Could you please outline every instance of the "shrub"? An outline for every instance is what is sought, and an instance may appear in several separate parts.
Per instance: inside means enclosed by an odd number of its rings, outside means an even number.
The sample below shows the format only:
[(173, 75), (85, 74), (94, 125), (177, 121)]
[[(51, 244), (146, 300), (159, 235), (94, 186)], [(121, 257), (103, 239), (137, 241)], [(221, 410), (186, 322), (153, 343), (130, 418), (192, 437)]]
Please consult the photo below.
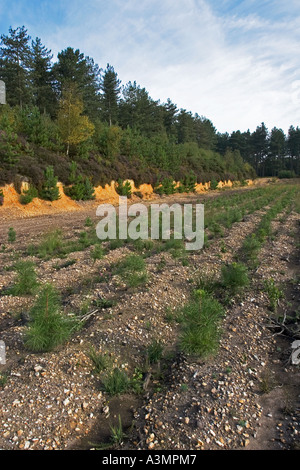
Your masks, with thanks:
[(97, 244), (91, 252), (91, 257), (94, 262), (99, 259), (103, 258), (104, 254), (103, 248), (102, 248), (101, 244)]
[(154, 192), (161, 195), (165, 194), (167, 195), (174, 194), (176, 191), (176, 186), (173, 180), (173, 178), (164, 178), (161, 182), (160, 181), (154, 189)]
[(60, 198), (59, 189), (57, 186), (58, 179), (54, 174), (54, 170), (52, 166), (48, 166), (45, 171), (44, 174), (44, 180), (40, 194), (41, 198), (45, 200), (53, 201), (58, 199)]
[(16, 238), (16, 233), (13, 227), (10, 227), (8, 231), (8, 242), (11, 243), (15, 242)]
[(283, 297), (283, 293), (275, 284), (275, 283), (273, 279), (269, 279), (264, 281), (264, 290), (267, 294), (269, 299), (269, 307), (272, 312), (276, 312), (278, 304), (278, 301)]
[(60, 249), (62, 246), (62, 234), (61, 230), (55, 230), (51, 232), (50, 232), (44, 236), (43, 240), (39, 246), (38, 249), (38, 254), (43, 258), (51, 257), (52, 256), (58, 253)]
[(34, 352), (46, 352), (52, 350), (69, 339), (72, 333), (76, 328), (78, 324), (74, 318), (67, 317), (61, 313), (61, 307), (59, 297), (54, 287), (50, 284), (45, 284), (41, 290), (35, 303), (30, 312), (31, 322), (28, 328), (25, 339), (25, 344), (26, 348)]
[(289, 178), (295, 178), (296, 176), (295, 172), (292, 170), (280, 170), (278, 173), (278, 178), (282, 179)]
[(34, 263), (27, 261), (20, 261), (15, 265), (15, 269), (17, 273), (17, 277), (15, 285), (10, 289), (10, 294), (18, 296), (25, 295), (29, 295), (34, 293), (38, 285), (36, 273), (34, 267)]
[(192, 301), (186, 305), (178, 312), (177, 317), (178, 322), (181, 324), (182, 330), (180, 334), (179, 342), (181, 350), (186, 353), (196, 355), (201, 357), (205, 357), (215, 353), (218, 347), (221, 332), (220, 327), (220, 322), (224, 314), (224, 308), (217, 300), (211, 297), (207, 293), (203, 292), (200, 298)]
[(115, 274), (118, 274), (126, 283), (130, 287), (136, 287), (143, 284), (147, 281), (147, 277), (145, 261), (141, 256), (137, 255), (127, 255), (126, 257), (116, 264), (115, 269)]
[(0, 189), (0, 205), (1, 207), (4, 203), (4, 195), (3, 190)]
[(91, 200), (95, 198), (95, 191), (93, 185), (91, 181), (88, 177), (83, 178), (80, 174), (76, 180), (76, 181), (72, 186), (64, 188), (64, 191), (67, 196), (74, 200), (80, 201)]
[(31, 202), (34, 198), (38, 197), (38, 191), (34, 186), (30, 185), (28, 189), (29, 190), (24, 190), (22, 194), (20, 196), (20, 202), (25, 205)]
[(233, 263), (230, 265), (223, 265), (221, 269), (221, 284), (224, 288), (229, 290), (230, 293), (234, 295), (244, 288), (249, 285), (249, 280), (246, 266), (240, 263)]
[(242, 248), (243, 254), (247, 262), (249, 262), (251, 266), (252, 266), (256, 265), (258, 253), (261, 247), (261, 241), (257, 238), (255, 234), (251, 234), (245, 238)]
[(212, 190), (216, 190), (218, 188), (218, 184), (217, 180), (213, 179), (212, 179), (210, 183), (210, 189)]
[(122, 179), (119, 179), (116, 186), (116, 192), (121, 196), (125, 196), (129, 198), (131, 197), (132, 193), (131, 185), (130, 181), (125, 181), (124, 183)]

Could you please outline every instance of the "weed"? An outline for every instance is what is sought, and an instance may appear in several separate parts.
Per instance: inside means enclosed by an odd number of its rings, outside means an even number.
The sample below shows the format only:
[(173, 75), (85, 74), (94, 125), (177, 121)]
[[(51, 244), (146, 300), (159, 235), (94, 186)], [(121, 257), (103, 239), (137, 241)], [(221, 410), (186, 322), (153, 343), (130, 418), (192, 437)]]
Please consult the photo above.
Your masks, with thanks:
[(143, 372), (139, 368), (135, 368), (132, 378), (130, 382), (130, 387), (136, 394), (142, 393), (143, 389)]
[(122, 445), (125, 437), (127, 437), (126, 436), (123, 431), (123, 428), (120, 414), (119, 413), (118, 420), (118, 425), (114, 426), (111, 425), (110, 430), (111, 428), (111, 436), (112, 444), (117, 445)]
[(266, 394), (270, 392), (274, 388), (276, 384), (275, 382), (274, 375), (268, 370), (266, 370), (263, 374), (260, 381), (260, 389), (261, 393)]
[(112, 396), (118, 395), (125, 392), (129, 389), (130, 385), (130, 382), (128, 377), (125, 372), (122, 371), (118, 368), (114, 368), (112, 372), (108, 373), (103, 379), (103, 384), (105, 392)]
[(97, 352), (94, 347), (91, 347), (87, 355), (91, 361), (94, 367), (93, 370), (94, 373), (98, 374), (103, 371), (107, 369), (111, 363), (111, 358), (108, 357), (106, 353)]
[(276, 312), (279, 300), (284, 297), (283, 296), (283, 291), (278, 288), (275, 284), (275, 282), (273, 279), (269, 279), (264, 281), (264, 290), (267, 294), (269, 299), (269, 307), (272, 312)]
[(162, 359), (163, 355), (163, 346), (161, 342), (157, 340), (153, 340), (146, 350), (146, 356), (149, 363), (151, 364), (159, 362)]

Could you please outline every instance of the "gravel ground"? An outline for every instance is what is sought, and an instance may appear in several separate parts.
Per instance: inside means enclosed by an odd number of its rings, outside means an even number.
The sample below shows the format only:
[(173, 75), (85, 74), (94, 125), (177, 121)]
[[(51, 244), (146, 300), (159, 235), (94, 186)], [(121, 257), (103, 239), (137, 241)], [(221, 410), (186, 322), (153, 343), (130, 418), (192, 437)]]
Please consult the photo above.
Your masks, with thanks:
[[(245, 237), (259, 220), (259, 214), (254, 214), (227, 230), (223, 239), (217, 240), (206, 249), (191, 255), (187, 267), (166, 252), (146, 258), (149, 281), (139, 289), (130, 289), (111, 273), (111, 265), (129, 252), (127, 247), (116, 249), (93, 264), (89, 256), (90, 248), (68, 255), (77, 262), (61, 270), (53, 267), (62, 260), (36, 261), (38, 277), (44, 282), (51, 281), (64, 295), (67, 312), (77, 311), (86, 301), (91, 302), (101, 298), (115, 300), (115, 305), (106, 309), (88, 308), (91, 316), (82, 329), (65, 345), (52, 353), (32, 354), (24, 349), (23, 340), (27, 326), (25, 314), (32, 304), (33, 298), (0, 296), (0, 320), (1, 338), (6, 344), (7, 364), (0, 366), (0, 373), (7, 374), (7, 381), (0, 390), (0, 449), (81, 449), (98, 448), (109, 443), (112, 428), (120, 414), (127, 437), (119, 448), (140, 450), (147, 449), (197, 450), (232, 449), (290, 449), (299, 446), (300, 419), (299, 368), (289, 362), (291, 338), (276, 336), (269, 327), (270, 315), (266, 294), (262, 289), (263, 279), (273, 277), (283, 285), (292, 285), (287, 298), (292, 305), (299, 303), (299, 262), (295, 248), (295, 232), (299, 233), (299, 214), (292, 213), (284, 222), (274, 222), (277, 237), (265, 245), (260, 255), (260, 264), (243, 296), (228, 307), (222, 325), (222, 337), (217, 355), (204, 361), (183, 355), (178, 350), (177, 344), (179, 325), (165, 316), (188, 301), (193, 283), (200, 274), (219, 275), (222, 264), (233, 260)], [(145, 367), (146, 349), (155, 338), (163, 343), (166, 359), (150, 367), (145, 377), (142, 394), (128, 393), (111, 399), (102, 389), (100, 375), (93, 373), (93, 365), (88, 355), (90, 346), (107, 353), (116, 366), (132, 375), (136, 369)], [(62, 226), (67, 230), (80, 231), (88, 212), (14, 221), (19, 237), (19, 248), (33, 242), (49, 227)], [(15, 272), (1, 268), (0, 289), (8, 287), (14, 280)], [(8, 267), (14, 263), (13, 252), (1, 252), (2, 266)], [(96, 276), (106, 278), (105, 282), (95, 282), (90, 290), (85, 280)]]

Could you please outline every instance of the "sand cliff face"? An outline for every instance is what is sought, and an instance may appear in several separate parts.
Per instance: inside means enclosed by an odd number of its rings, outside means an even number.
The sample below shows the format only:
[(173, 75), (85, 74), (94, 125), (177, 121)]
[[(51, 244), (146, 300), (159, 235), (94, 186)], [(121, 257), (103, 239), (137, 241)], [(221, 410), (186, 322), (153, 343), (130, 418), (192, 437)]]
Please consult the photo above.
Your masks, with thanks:
[[(60, 199), (53, 201), (45, 201), (35, 197), (29, 204), (25, 205), (21, 204), (19, 195), (15, 189), (13, 184), (7, 185), (1, 188), (4, 195), (4, 203), (0, 208), (0, 217), (4, 217), (7, 212), (10, 212), (17, 216), (23, 217), (55, 213), (65, 211), (73, 211), (82, 210), (88, 204), (92, 204), (96, 206), (102, 203), (118, 205), (119, 196), (116, 190), (114, 180), (111, 183), (104, 186), (99, 186), (95, 188), (95, 200), (84, 203), (75, 201), (65, 195), (62, 182), (58, 184), (60, 195)], [(142, 184), (137, 188), (132, 180), (129, 180), (131, 184), (133, 198), (147, 200), (151, 200), (155, 195), (152, 185), (148, 184)], [(210, 182), (202, 183), (196, 185), (195, 192), (200, 193), (207, 191), (210, 187)], [(226, 181), (220, 181), (218, 185), (219, 188), (234, 186), (231, 180)], [(22, 191), (28, 189), (27, 183), (22, 183)], [(247, 184), (254, 184), (250, 179)], [(134, 194), (138, 192), (138, 197)]]

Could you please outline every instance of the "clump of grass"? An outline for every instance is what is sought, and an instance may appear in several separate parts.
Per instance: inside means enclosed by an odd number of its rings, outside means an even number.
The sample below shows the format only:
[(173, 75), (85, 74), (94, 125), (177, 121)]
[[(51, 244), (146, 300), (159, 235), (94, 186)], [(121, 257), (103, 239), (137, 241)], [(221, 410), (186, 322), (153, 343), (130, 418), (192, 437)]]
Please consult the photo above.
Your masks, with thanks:
[(249, 285), (249, 279), (248, 275), (247, 268), (244, 264), (240, 263), (235, 263), (235, 262), (229, 265), (223, 265), (221, 269), (221, 286), (227, 290), (228, 290), (230, 295), (235, 295), (242, 291), (246, 287)]
[(107, 369), (111, 363), (111, 360), (106, 353), (99, 352), (98, 353), (94, 347), (91, 347), (87, 354), (93, 365), (93, 372), (97, 374)]
[(46, 284), (41, 289), (35, 303), (30, 312), (31, 323), (29, 325), (25, 338), (25, 344), (26, 348), (34, 352), (44, 352), (52, 350), (69, 339), (72, 333), (78, 326), (78, 324), (74, 318), (67, 317), (61, 313), (61, 306), (58, 294), (54, 287), (50, 284)]
[(118, 368), (116, 367), (109, 373), (103, 378), (103, 384), (105, 392), (112, 396), (118, 395), (125, 392), (129, 389), (130, 385), (130, 381), (126, 373)]
[(136, 287), (143, 284), (147, 282), (147, 275), (145, 261), (141, 256), (137, 255), (127, 255), (126, 257), (116, 264), (115, 269), (115, 274), (119, 275), (126, 283), (130, 287)]
[(15, 265), (15, 269), (17, 273), (17, 277), (15, 285), (10, 289), (9, 288), (9, 293), (15, 296), (30, 295), (34, 293), (38, 285), (36, 273), (34, 267), (34, 263), (30, 261), (20, 261)]
[(275, 283), (274, 279), (268, 279), (264, 281), (264, 290), (267, 294), (269, 299), (269, 307), (272, 312), (276, 312), (279, 300), (284, 297), (283, 296), (283, 291), (278, 288), (275, 284)]
[(224, 314), (224, 308), (219, 302), (204, 291), (203, 291), (201, 296), (197, 299), (191, 301), (179, 311), (177, 317), (182, 329), (179, 340), (180, 347), (183, 352), (201, 357), (205, 357), (214, 354), (218, 348), (221, 331), (220, 328), (220, 322)]
[(112, 425), (110, 426), (111, 432), (111, 440), (113, 445), (122, 445), (125, 437), (127, 436), (124, 433), (121, 418), (120, 414), (119, 413), (118, 420), (118, 424), (114, 426)]
[(161, 341), (154, 339), (151, 343), (148, 347), (147, 346), (146, 353), (147, 361), (151, 364), (159, 362), (162, 358), (163, 356), (163, 352), (164, 348), (162, 343), (161, 342)]
[(260, 389), (261, 393), (266, 394), (273, 390), (276, 384), (276, 382), (273, 374), (268, 370), (267, 370), (262, 374), (260, 382)]
[(10, 227), (8, 231), (8, 242), (11, 243), (15, 242), (16, 240), (16, 232), (13, 227)]

